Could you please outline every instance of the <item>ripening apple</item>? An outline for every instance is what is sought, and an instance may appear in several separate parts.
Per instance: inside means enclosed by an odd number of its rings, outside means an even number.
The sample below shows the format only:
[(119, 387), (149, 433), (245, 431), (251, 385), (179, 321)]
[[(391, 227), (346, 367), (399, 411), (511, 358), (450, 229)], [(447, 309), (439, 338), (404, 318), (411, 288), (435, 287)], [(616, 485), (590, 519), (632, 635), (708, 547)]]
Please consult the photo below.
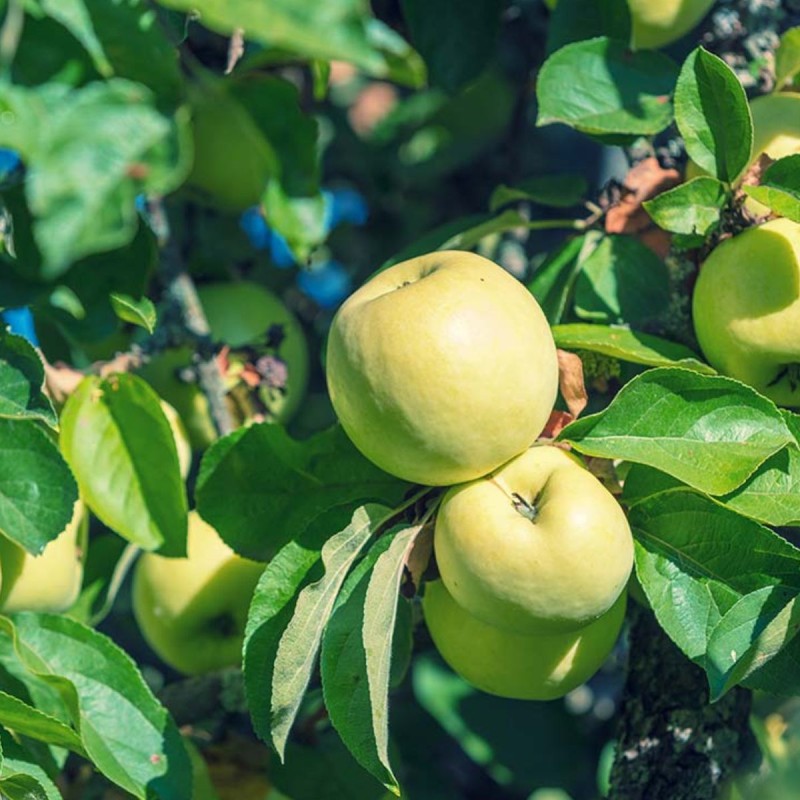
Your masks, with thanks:
[(442, 581), (459, 605), (489, 625), (521, 633), (574, 631), (603, 615), (617, 600), (625, 587), (633, 566), (633, 540), (625, 514), (611, 493), (572, 455), (555, 446), (534, 446), (490, 475), (449, 489), (438, 510), (434, 536), (434, 549)]
[(471, 615), (454, 600), (440, 580), (426, 583), (423, 604), (424, 618), (436, 648), (453, 670), (478, 689), (502, 697), (530, 700), (549, 700), (561, 697), (587, 680), (600, 668), (612, 650), (624, 620), (626, 597), (624, 591), (602, 616), (580, 629), (564, 633), (538, 634), (520, 634), (496, 628)]
[(715, 0), (628, 0), (632, 23), (632, 35), (631, 44), (636, 49), (655, 49), (663, 47), (679, 39), (699, 24), (714, 4)]
[(194, 146), (194, 164), (186, 183), (193, 191), (195, 198), (226, 211), (240, 212), (260, 202), (270, 176), (275, 171), (275, 157), (271, 147), (246, 109), (230, 92), (230, 88), (224, 82), (205, 79), (200, 82), (189, 82), (189, 98), (192, 115), (192, 130)]
[[(247, 281), (208, 284), (198, 287), (198, 294), (209, 323), (213, 338), (234, 348), (263, 343), (270, 328), (276, 325), (284, 337), (277, 349), (277, 355), (286, 365), (287, 379), (285, 388), (267, 388), (261, 395), (267, 408), (278, 422), (288, 422), (305, 396), (309, 372), (309, 354), (305, 335), (298, 320), (279, 298), (263, 286)], [(179, 373), (192, 365), (192, 352), (187, 346), (158, 353), (140, 369), (139, 374), (167, 401), (176, 409), (184, 424), (192, 446), (200, 451), (216, 439), (216, 432), (210, 413), (208, 402), (198, 385), (181, 380)]]
[[(631, 46), (636, 49), (658, 49), (678, 40), (698, 24), (713, 6), (715, 0), (628, 0), (632, 26)], [(546, 5), (552, 10), (557, 4), (557, 0), (545, 0)]]
[(781, 406), (800, 408), (800, 225), (784, 217), (748, 229), (718, 245), (702, 265), (693, 296), (693, 320), (698, 342), (708, 362), (720, 372), (748, 384)]
[(332, 322), (327, 349), (327, 379), (332, 404), (343, 427), (358, 449), (382, 469), (408, 481), (431, 485), (447, 485), (475, 478), (492, 470), (530, 446), (546, 424), (556, 398), (558, 377), (556, 350), (547, 320), (531, 293), (501, 267), (476, 254), (458, 250), (431, 253), (395, 265), (375, 275), (343, 303)]
[(133, 611), (142, 634), (157, 655), (165, 662), (186, 675), (200, 674), (239, 663), (249, 603), (265, 565), (238, 556), (223, 541), (215, 530), (193, 511), (189, 515), (187, 558), (167, 558), (154, 553), (144, 553), (135, 566), (133, 582)]
[(7, 613), (30, 611), (59, 613), (71, 607), (79, 595), (83, 577), (83, 563), (86, 547), (88, 518), (83, 502), (79, 499), (74, 506), (72, 518), (62, 533), (55, 539), (48, 543), (41, 554), (34, 556), (7, 537), (0, 535), (0, 571), (2, 575), (2, 584), (0, 588), (0, 612)]

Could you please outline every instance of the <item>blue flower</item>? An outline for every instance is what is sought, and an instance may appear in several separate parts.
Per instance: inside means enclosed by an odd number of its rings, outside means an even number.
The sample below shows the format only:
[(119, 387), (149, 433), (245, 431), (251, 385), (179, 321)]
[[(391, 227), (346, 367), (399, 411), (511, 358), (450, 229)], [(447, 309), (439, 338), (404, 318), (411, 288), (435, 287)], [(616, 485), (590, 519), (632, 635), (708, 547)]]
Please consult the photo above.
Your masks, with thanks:
[(2, 319), (9, 328), (12, 333), (23, 337), (29, 341), (33, 346), (38, 347), (39, 343), (35, 330), (33, 317), (28, 307), (21, 307), (13, 309), (5, 309), (2, 313)]
[(335, 308), (350, 294), (352, 287), (352, 278), (343, 265), (336, 261), (331, 260), (308, 270), (299, 271), (297, 277), (297, 284), (303, 293), (314, 301), (322, 308), (327, 310)]

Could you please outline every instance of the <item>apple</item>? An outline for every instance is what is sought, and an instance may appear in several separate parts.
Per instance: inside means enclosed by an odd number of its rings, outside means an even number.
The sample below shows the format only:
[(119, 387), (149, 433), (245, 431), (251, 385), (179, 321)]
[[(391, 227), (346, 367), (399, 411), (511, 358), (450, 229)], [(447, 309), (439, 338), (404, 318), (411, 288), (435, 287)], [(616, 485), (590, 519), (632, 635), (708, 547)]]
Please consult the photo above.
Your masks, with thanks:
[(83, 502), (79, 499), (74, 506), (72, 518), (62, 533), (55, 539), (48, 543), (41, 554), (35, 557), (9, 538), (0, 534), (0, 570), (2, 574), (2, 584), (0, 588), (0, 612), (7, 613), (30, 611), (59, 613), (71, 607), (79, 595), (83, 576), (83, 560), (86, 546), (88, 517)]
[(572, 455), (555, 446), (534, 446), (490, 475), (450, 489), (443, 498), (436, 517), (434, 548), (442, 581), (459, 605), (483, 622), (502, 629), (525, 634), (573, 631), (602, 616), (617, 600), (625, 587), (633, 566), (633, 540), (625, 514), (610, 492)]
[(657, 49), (676, 41), (693, 29), (703, 18), (714, 4), (715, 0), (628, 0), (632, 23), (632, 35), (631, 44), (636, 49)]
[(555, 345), (546, 318), (530, 292), (504, 269), (479, 255), (460, 251), (443, 251), (417, 257), (379, 272), (345, 301), (332, 321), (327, 350), (327, 382), (332, 403), (340, 422), (358, 449), (382, 469), (405, 480), (430, 485), (449, 485), (482, 476), (527, 448), (542, 430), (553, 408), (558, 386), (558, 368)]
[(800, 225), (783, 217), (748, 229), (718, 245), (702, 265), (693, 296), (693, 321), (699, 345), (708, 362), (720, 372), (748, 384), (780, 406), (800, 408), (800, 246)]
[(561, 697), (587, 680), (600, 668), (612, 650), (623, 623), (626, 603), (626, 593), (620, 594), (609, 610), (585, 627), (570, 632), (545, 634), (522, 634), (496, 628), (473, 616), (455, 601), (441, 580), (426, 583), (422, 605), (425, 620), (435, 646), (451, 668), (478, 689), (502, 697), (530, 700), (549, 700)]
[(189, 516), (187, 556), (183, 558), (167, 558), (154, 553), (146, 553), (139, 558), (135, 568), (133, 580), (133, 611), (142, 634), (155, 653), (166, 663), (186, 675), (200, 674), (240, 663), (244, 632), (251, 596), (266, 565), (238, 556), (225, 544), (216, 531), (199, 516), (195, 510)]
[(223, 82), (205, 79), (200, 82), (190, 82), (188, 94), (192, 116), (192, 131), (194, 146), (194, 163), (187, 182), (196, 199), (226, 211), (240, 212), (260, 202), (268, 181), (275, 169), (275, 157), (271, 147), (245, 108), (230, 92)]
[[(277, 296), (261, 285), (247, 281), (208, 284), (198, 287), (198, 294), (209, 323), (213, 338), (234, 348), (263, 344), (270, 327), (279, 326), (284, 338), (273, 352), (286, 364), (288, 378), (285, 389), (265, 388), (261, 396), (267, 408), (277, 421), (286, 422), (293, 416), (305, 394), (309, 371), (308, 345), (299, 321)], [(187, 347), (169, 349), (156, 355), (140, 369), (139, 374), (152, 385), (158, 394), (175, 408), (185, 425), (192, 447), (199, 450), (208, 446), (217, 436), (210, 414), (208, 402), (198, 385), (181, 380), (179, 373), (192, 365), (192, 351)]]
[[(700, 22), (714, 4), (715, 0), (628, 0), (632, 26), (631, 46), (636, 49), (657, 49), (676, 41), (686, 34)], [(545, 4), (552, 10), (556, 7), (558, 0), (545, 0)]]

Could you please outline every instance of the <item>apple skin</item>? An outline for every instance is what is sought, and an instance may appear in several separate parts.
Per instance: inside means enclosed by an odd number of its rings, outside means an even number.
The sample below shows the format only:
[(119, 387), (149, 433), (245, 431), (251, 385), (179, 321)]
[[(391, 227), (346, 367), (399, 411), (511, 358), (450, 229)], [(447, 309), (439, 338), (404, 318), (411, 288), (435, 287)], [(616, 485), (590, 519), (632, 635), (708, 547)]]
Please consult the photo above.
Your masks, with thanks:
[(632, 21), (632, 46), (636, 49), (656, 49), (676, 41), (693, 29), (705, 16), (714, 4), (715, 0), (628, 0)]
[(186, 675), (201, 674), (240, 663), (245, 625), (251, 597), (266, 565), (239, 557), (224, 543), (215, 530), (192, 511), (189, 515), (187, 558), (166, 558), (154, 553), (146, 553), (138, 559), (133, 578), (133, 611), (142, 634), (155, 653), (166, 663)]
[(544, 427), (555, 402), (558, 384), (558, 367), (555, 347), (547, 320), (531, 293), (506, 271), (489, 260), (470, 252), (442, 251), (407, 260), (378, 273), (345, 301), (332, 321), (327, 350), (327, 380), (332, 404), (345, 430), (360, 452), (384, 470), (408, 481), (430, 485), (451, 485), (483, 475), (529, 447)]
[(0, 569), (2, 573), (2, 586), (0, 590), (0, 612), (7, 613), (26, 611), (60, 613), (71, 607), (77, 599), (80, 592), (83, 576), (83, 560), (86, 546), (88, 517), (83, 502), (79, 499), (75, 504), (72, 518), (62, 533), (48, 544), (40, 555), (34, 556), (5, 536), (0, 535)]
[(608, 611), (596, 620), (579, 630), (563, 633), (525, 635), (498, 629), (471, 615), (454, 600), (440, 580), (426, 583), (422, 606), (425, 620), (435, 646), (449, 666), (469, 683), (483, 691), (503, 697), (527, 700), (552, 700), (563, 696), (590, 678), (602, 665), (612, 650), (620, 631), (625, 616), (626, 594), (622, 593)]
[[(305, 396), (309, 373), (309, 357), (307, 341), (299, 321), (277, 296), (264, 287), (249, 281), (232, 283), (213, 283), (198, 287), (198, 294), (210, 326), (212, 337), (235, 348), (262, 341), (271, 325), (282, 325), (284, 338), (278, 350), (279, 357), (287, 364), (288, 380), (285, 392), (275, 391), (266, 404), (278, 422), (289, 422)], [(155, 389), (158, 394), (175, 408), (184, 423), (192, 448), (199, 450), (206, 449), (217, 437), (207, 399), (197, 385), (183, 382), (176, 376), (177, 372), (192, 365), (192, 352), (188, 347), (167, 350), (155, 356), (139, 369), (139, 373)]]
[[(574, 631), (605, 613), (624, 590), (633, 566), (633, 540), (625, 514), (613, 496), (574, 456), (555, 446), (534, 446), (489, 476), (448, 490), (438, 510), (434, 538), (436, 559), (443, 582), (458, 604), (487, 624), (522, 634)], [(531, 521), (515, 498), (520, 498), (535, 509), (535, 519)]]
[(749, 229), (723, 242), (713, 250), (702, 266), (693, 294), (693, 320), (698, 342), (708, 362), (720, 372), (748, 384), (780, 406), (800, 408), (800, 253), (800, 225), (781, 217)]

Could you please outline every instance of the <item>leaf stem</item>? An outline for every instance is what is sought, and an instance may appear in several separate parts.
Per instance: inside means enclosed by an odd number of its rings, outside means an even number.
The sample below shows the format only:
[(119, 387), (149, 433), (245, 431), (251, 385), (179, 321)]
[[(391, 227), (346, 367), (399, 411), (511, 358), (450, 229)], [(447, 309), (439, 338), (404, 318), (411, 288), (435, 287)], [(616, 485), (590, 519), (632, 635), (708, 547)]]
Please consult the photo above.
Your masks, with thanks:
[(0, 63), (3, 74), (8, 72), (18, 49), (24, 25), (25, 15), (22, 4), (17, 0), (9, 0), (7, 11), (0, 32)]

